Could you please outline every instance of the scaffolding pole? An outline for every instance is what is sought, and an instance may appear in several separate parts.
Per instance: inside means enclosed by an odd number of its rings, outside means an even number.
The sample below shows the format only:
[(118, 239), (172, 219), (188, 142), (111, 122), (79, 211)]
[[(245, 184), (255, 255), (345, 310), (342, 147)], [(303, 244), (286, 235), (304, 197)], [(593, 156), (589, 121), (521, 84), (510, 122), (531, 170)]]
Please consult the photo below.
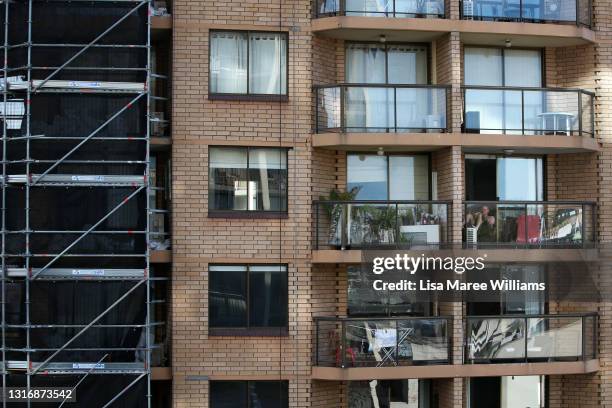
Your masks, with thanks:
[[(6, 268), (6, 221), (6, 186), (4, 182), (2, 184), (2, 217), (1, 221), (2, 233), (2, 258), (1, 295), (2, 343), (2, 407), (6, 408), (7, 402), (5, 397), (7, 385), (6, 348)], [(3, 103), (6, 108), (8, 99), (8, 87), (6, 86), (8, 79), (8, 40), (9, 32), (8, 28), (9, 14), (9, 2), (4, 0), (4, 57), (3, 74), (5, 86), (3, 88)], [(2, 180), (6, 180), (7, 172), (6, 162), (7, 160), (7, 110), (3, 108), (2, 117), (3, 127), (2, 142)]]

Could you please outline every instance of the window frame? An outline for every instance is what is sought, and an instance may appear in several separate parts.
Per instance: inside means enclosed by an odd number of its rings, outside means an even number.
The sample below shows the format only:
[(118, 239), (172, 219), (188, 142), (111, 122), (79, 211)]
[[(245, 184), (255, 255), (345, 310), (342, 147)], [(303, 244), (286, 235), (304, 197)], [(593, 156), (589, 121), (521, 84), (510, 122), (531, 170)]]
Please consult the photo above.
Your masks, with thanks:
[[(428, 200), (414, 200), (417, 201), (432, 201), (433, 190), (432, 180), (433, 166), (432, 154), (429, 152), (385, 152), (381, 155), (386, 157), (386, 179), (387, 196), (385, 199), (377, 200), (370, 200), (373, 201), (379, 201), (383, 202), (394, 201), (389, 199), (390, 187), (390, 162), (389, 157), (394, 156), (426, 156), (428, 160)], [(346, 179), (345, 188), (348, 189), (348, 177), (349, 169), (348, 156), (353, 155), (362, 155), (381, 156), (375, 152), (368, 152), (352, 151), (346, 151), (345, 169)]]
[[(262, 219), (283, 219), (288, 218), (289, 202), (289, 152), (290, 148), (285, 147), (263, 146), (250, 146), (210, 145), (208, 149), (208, 218), (239, 218)], [(286, 170), (287, 174), (287, 179), (284, 191), (285, 197), (285, 208), (277, 211), (267, 210), (251, 210), (217, 209), (211, 208), (211, 153), (211, 149), (245, 149), (247, 154), (247, 165), (246, 169), (247, 179), (247, 198), (250, 185), (250, 160), (249, 156), (250, 150), (263, 149), (272, 149), (284, 151), (285, 155)]]
[[(390, 46), (405, 46), (426, 47), (426, 60), (427, 64), (426, 71), (427, 76), (425, 84), (410, 84), (410, 86), (419, 87), (426, 87), (431, 85), (432, 73), (432, 53), (430, 44), (426, 42), (412, 42), (390, 41), (385, 41), (383, 44), (379, 41), (368, 41), (346, 40), (344, 47), (344, 73), (345, 82), (350, 85), (368, 85), (372, 86), (381, 85), (408, 85), (408, 84), (391, 83), (389, 81), (389, 54), (388, 54)], [(348, 55), (347, 51), (351, 44), (360, 44), (379, 45), (384, 48), (385, 58), (385, 82), (381, 83), (372, 83), (364, 84), (354, 83), (346, 81), (348, 74), (348, 65), (346, 59)]]
[[(287, 264), (247, 264), (239, 264), (235, 263), (231, 264), (224, 264), (214, 263), (208, 265), (208, 288), (207, 292), (208, 296), (208, 328), (209, 336), (254, 336), (277, 337), (284, 337), (288, 336), (289, 317), (289, 269)], [(246, 326), (222, 327), (211, 326), (210, 312), (212, 309), (212, 297), (210, 296), (211, 284), (214, 280), (211, 273), (211, 268), (216, 266), (229, 267), (244, 267), (246, 276), (245, 292), (246, 298)], [(250, 326), (251, 299), (250, 294), (251, 267), (259, 267), (263, 266), (276, 267), (284, 267), (286, 276), (283, 292), (286, 296), (287, 302), (285, 312), (285, 322), (283, 326)]]
[[(289, 95), (289, 31), (251, 30), (233, 30), (211, 29), (208, 34), (208, 100), (225, 100), (248, 101), (273, 101), (284, 102), (288, 101)], [(285, 60), (286, 68), (284, 93), (274, 94), (264, 94), (250, 93), (249, 85), (250, 83), (250, 59), (251, 55), (250, 38), (250, 33), (269, 34), (280, 34), (284, 36), (285, 46), (286, 51)], [(231, 93), (211, 92), (212, 74), (211, 66), (212, 52), (212, 35), (215, 33), (224, 33), (246, 33), (247, 37), (246, 73), (247, 89), (245, 93)]]
[[(282, 384), (286, 387), (287, 393), (287, 403), (289, 399), (289, 381), (285, 379), (277, 380), (270, 380), (266, 379), (258, 380), (228, 380), (220, 379), (218, 380), (209, 380), (208, 405), (209, 407), (214, 408), (212, 397), (211, 387), (212, 383), (230, 382), (241, 383), (245, 383), (246, 395), (247, 406), (243, 408), (252, 408), (250, 403), (249, 392), (250, 384), (253, 383), (267, 382), (268, 383), (279, 383), (279, 388)], [(283, 408), (288, 408), (289, 404), (288, 405)]]
[[(505, 68), (505, 55), (507, 48), (493, 45), (466, 45), (462, 50), (461, 62), (463, 67), (465, 67), (465, 49), (470, 48), (485, 48), (501, 50), (500, 60), (501, 58), (501, 69), (502, 85), (497, 87), (507, 87), (506, 83)], [(545, 49), (540, 47), (516, 47), (513, 46), (510, 50), (540, 51), (540, 70), (541, 88), (547, 88), (546, 75), (546, 62)], [(465, 72), (462, 72), (462, 79), (461, 77), (462, 86), (473, 86), (477, 87), (480, 85), (465, 85)]]

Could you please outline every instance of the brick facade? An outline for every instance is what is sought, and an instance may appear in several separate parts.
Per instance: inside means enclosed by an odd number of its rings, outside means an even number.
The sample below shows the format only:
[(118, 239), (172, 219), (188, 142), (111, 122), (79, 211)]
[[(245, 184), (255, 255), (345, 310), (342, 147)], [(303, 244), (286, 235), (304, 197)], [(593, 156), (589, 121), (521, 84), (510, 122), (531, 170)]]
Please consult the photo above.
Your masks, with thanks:
[[(289, 407), (347, 407), (347, 383), (311, 379), (314, 328), (313, 316), (345, 316), (347, 307), (347, 264), (312, 264), (313, 201), (346, 186), (346, 151), (316, 149), (310, 144), (314, 121), (312, 86), (345, 82), (344, 41), (311, 34), (311, 4), (310, 0), (238, 1), (173, 0), (173, 89), (172, 202), (173, 206), (172, 327), (173, 406), (179, 408), (191, 406), (208, 407), (209, 380), (283, 379), (289, 381)], [(589, 200), (599, 197), (599, 235), (604, 241), (612, 236), (612, 208), (606, 199), (612, 197), (612, 117), (609, 104), (612, 87), (612, 35), (604, 30), (608, 25), (606, 3), (595, 1), (601, 43), (592, 45), (546, 48), (544, 52), (546, 86), (586, 88), (597, 92), (596, 132), (603, 145), (601, 153), (552, 153), (546, 155), (547, 200)], [(263, 337), (211, 336), (208, 327), (208, 265), (226, 263), (287, 264), (289, 273), (289, 328), (287, 336)], [(208, 154), (210, 146), (259, 146), (288, 148), (289, 197), (286, 219), (216, 218), (208, 217)], [(282, 31), (289, 35), (289, 101), (213, 100), (208, 97), (209, 31), (214, 29)], [(607, 406), (612, 400), (608, 362), (612, 360), (612, 340), (607, 339), (612, 317), (612, 304), (599, 305), (601, 369), (597, 374), (549, 377), (549, 408)], [(432, 49), (430, 75), (432, 83), (450, 86), (448, 129), (454, 133), (461, 133), (462, 109), (462, 45), (460, 32), (449, 32), (430, 43)], [(453, 242), (461, 243), (464, 193), (464, 150), (458, 145), (431, 150), (432, 170), (437, 173), (438, 199), (451, 201), (451, 235)], [(433, 381), (440, 408), (466, 407), (467, 379), (456, 378)], [(439, 304), (439, 314), (453, 316), (453, 363), (461, 364), (463, 356), (463, 326), (464, 306), (460, 303)], [(447, 2), (447, 14), (459, 19), (459, 2)], [(556, 305), (558, 312), (570, 309), (566, 306)], [(412, 152), (409, 144), (401, 151)]]

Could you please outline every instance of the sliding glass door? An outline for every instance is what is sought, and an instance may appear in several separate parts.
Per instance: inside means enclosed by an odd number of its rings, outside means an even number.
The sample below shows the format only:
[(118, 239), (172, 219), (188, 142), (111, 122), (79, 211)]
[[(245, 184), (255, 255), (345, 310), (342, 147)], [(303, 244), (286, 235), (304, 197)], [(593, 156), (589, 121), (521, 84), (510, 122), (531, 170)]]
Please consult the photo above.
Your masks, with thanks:
[[(464, 82), (467, 87), (465, 98), (465, 124), (467, 131), (478, 131), (482, 133), (498, 133), (519, 134), (531, 129), (538, 129), (540, 117), (537, 115), (542, 112), (543, 94), (539, 91), (532, 91), (524, 92), (517, 88), (533, 87), (538, 88), (542, 86), (542, 60), (541, 50), (489, 48), (466, 47), (464, 53), (465, 70), (464, 75)], [(487, 89), (478, 87), (506, 87), (509, 89)]]
[(543, 200), (544, 196), (543, 167), (543, 159), (538, 157), (500, 157), (488, 155), (474, 155), (466, 155), (465, 169), (466, 173), (466, 200), (471, 201), (536, 201)]
[[(346, 127), (354, 131), (369, 131), (380, 132), (398, 128), (407, 129), (421, 129), (425, 127), (423, 119), (428, 113), (429, 103), (424, 103), (423, 98), (428, 99), (428, 91), (418, 88), (396, 88), (386, 85), (427, 84), (427, 46), (408, 44), (352, 43), (346, 47), (346, 80), (348, 84), (363, 85), (346, 88), (345, 102), (346, 116)], [(380, 83), (380, 87), (373, 85)]]
[(468, 404), (469, 408), (545, 408), (545, 376), (507, 376), (505, 377), (493, 377), (471, 378), (469, 381), (470, 385), (469, 390)]

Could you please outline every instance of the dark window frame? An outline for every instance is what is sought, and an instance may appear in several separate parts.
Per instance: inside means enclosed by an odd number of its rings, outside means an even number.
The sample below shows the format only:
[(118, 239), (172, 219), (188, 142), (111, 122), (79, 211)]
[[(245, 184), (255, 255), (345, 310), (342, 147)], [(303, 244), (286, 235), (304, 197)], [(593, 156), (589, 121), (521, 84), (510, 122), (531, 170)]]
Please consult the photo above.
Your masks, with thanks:
[[(208, 309), (209, 313), (208, 326), (210, 336), (255, 336), (278, 337), (284, 337), (288, 336), (289, 315), (289, 269), (287, 264), (278, 263), (280, 264), (210, 264), (208, 271)], [(286, 276), (284, 291), (287, 302), (285, 310), (285, 321), (283, 326), (250, 326), (250, 313), (251, 309), (250, 286), (250, 281), (251, 267), (262, 267), (260, 266), (280, 267), (284, 267)], [(245, 267), (246, 281), (245, 287), (246, 301), (246, 326), (223, 327), (211, 326), (210, 313), (212, 309), (212, 298), (210, 295), (210, 289), (214, 280), (211, 268), (216, 266), (231, 267)]]
[[(225, 100), (248, 101), (271, 101), (284, 102), (288, 101), (289, 93), (289, 35), (288, 31), (253, 30), (209, 30), (208, 55), (208, 100)], [(211, 92), (212, 74), (211, 65), (212, 51), (211, 53), (212, 35), (215, 33), (225, 33), (246, 33), (247, 37), (247, 55), (246, 72), (247, 88), (245, 93), (231, 93)], [(285, 62), (286, 66), (285, 79), (285, 88), (281, 93), (275, 94), (259, 94), (250, 92), (250, 58), (251, 54), (250, 45), (250, 33), (269, 34), (280, 34), (284, 36), (284, 41), (286, 45), (286, 49)]]
[[(289, 196), (289, 148), (283, 147), (251, 146), (227, 146), (211, 145), (208, 149), (208, 218), (243, 218), (266, 219), (281, 219), (288, 218)], [(245, 149), (247, 154), (247, 165), (246, 169), (247, 179), (247, 198), (250, 186), (250, 171), (249, 154), (250, 150), (265, 149), (273, 149), (285, 152), (285, 158), (287, 177), (284, 190), (285, 198), (285, 208), (279, 211), (267, 210), (250, 210), (218, 209), (212, 208), (211, 191), (211, 153), (211, 149)]]
[(290, 405), (288, 404), (289, 390), (289, 380), (209, 380), (209, 395), (208, 397), (209, 407), (214, 408), (213, 401), (212, 396), (213, 398), (212, 387), (213, 383), (227, 383), (231, 382), (238, 383), (245, 383), (246, 396), (245, 396), (247, 404), (246, 408), (253, 408), (250, 402), (249, 394), (250, 384), (253, 383), (278, 383), (278, 387), (284, 386), (286, 390), (287, 402), (286, 408)]

